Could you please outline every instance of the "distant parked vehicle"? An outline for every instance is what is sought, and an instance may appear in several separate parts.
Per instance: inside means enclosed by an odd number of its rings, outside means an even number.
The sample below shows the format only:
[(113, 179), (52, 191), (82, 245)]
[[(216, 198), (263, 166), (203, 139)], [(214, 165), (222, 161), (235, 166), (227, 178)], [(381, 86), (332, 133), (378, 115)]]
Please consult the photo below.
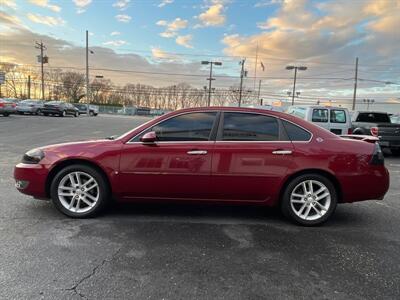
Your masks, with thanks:
[(352, 134), (351, 118), (347, 108), (326, 106), (318, 106), (300, 105), (298, 106), (290, 106), (287, 111), (288, 114), (294, 115), (307, 121), (311, 122), (332, 132), (338, 135)]
[(15, 113), (15, 109), (16, 105), (15, 103), (7, 99), (1, 98), (0, 99), (0, 114), (1, 114), (6, 117), (13, 113)]
[(87, 114), (88, 112), (88, 106), (89, 108), (89, 115), (92, 116), (97, 116), (99, 112), (99, 107), (96, 105), (78, 103), (74, 103), (76, 104), (73, 104), (79, 111), (80, 114)]
[(56, 115), (62, 117), (66, 117), (64, 116), (71, 115), (77, 117), (79, 116), (79, 110), (74, 106), (72, 104), (60, 101), (51, 101), (46, 103), (45, 103), (43, 108), (42, 111), (45, 116), (52, 115)]
[(391, 123), (396, 124), (400, 124), (400, 114), (392, 114), (391, 116), (390, 114)]
[(123, 107), (117, 111), (118, 114), (129, 115), (135, 115), (136, 111), (136, 108), (134, 107), (127, 107), (125, 106)]
[(379, 143), (382, 148), (389, 148), (394, 155), (400, 155), (400, 124), (394, 124), (392, 123), (388, 113), (382, 112), (360, 111), (355, 111), (352, 116), (353, 132), (355, 134), (367, 135), (371, 135), (379, 138)]
[(31, 114), (35, 114), (37, 115), (41, 113), (44, 106), (44, 101), (31, 99), (26, 99), (28, 100), (24, 100), (17, 103), (16, 110), (19, 114), (24, 114), (26, 113)]

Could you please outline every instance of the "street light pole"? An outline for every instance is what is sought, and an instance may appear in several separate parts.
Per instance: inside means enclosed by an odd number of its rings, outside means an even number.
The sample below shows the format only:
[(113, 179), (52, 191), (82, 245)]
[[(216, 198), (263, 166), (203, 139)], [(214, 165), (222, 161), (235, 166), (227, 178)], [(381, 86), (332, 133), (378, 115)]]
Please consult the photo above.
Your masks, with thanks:
[(241, 66), (240, 81), (239, 93), (239, 97), (238, 106), (241, 107), (242, 97), (243, 81), (243, 79), (246, 74), (245, 75), (246, 71), (244, 69), (245, 59), (244, 59), (240, 61)]
[(222, 62), (212, 61), (202, 61), (201, 63), (202, 65), (206, 65), (210, 64), (210, 71), (209, 78), (206, 79), (209, 81), (209, 86), (207, 106), (210, 106), (211, 104), (211, 98), (212, 84), (212, 80), (216, 80), (212, 76), (213, 65), (220, 66), (222, 65)]
[(293, 84), (292, 99), (292, 105), (294, 105), (294, 99), (296, 94), (295, 89), (296, 89), (297, 73), (298, 70), (304, 71), (307, 70), (307, 67), (303, 66), (287, 66), (286, 69), (289, 70), (293, 70), (294, 68), (294, 80)]
[(86, 30), (86, 91), (87, 109), (87, 115), (89, 115), (89, 106), (90, 102), (89, 89), (89, 55), (88, 38), (88, 30)]

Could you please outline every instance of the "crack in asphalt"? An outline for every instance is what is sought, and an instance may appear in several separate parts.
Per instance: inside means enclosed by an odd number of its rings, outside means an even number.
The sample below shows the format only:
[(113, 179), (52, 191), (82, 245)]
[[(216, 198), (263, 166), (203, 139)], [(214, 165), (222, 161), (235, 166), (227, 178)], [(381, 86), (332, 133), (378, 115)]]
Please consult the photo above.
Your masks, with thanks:
[(83, 277), (79, 280), (77, 281), (73, 287), (64, 289), (66, 291), (72, 291), (80, 297), (84, 299), (88, 299), (83, 293), (78, 291), (78, 287), (84, 282), (89, 279), (96, 274), (96, 271), (106, 263), (109, 263), (113, 261), (114, 260), (121, 250), (121, 248), (118, 249), (118, 250), (113, 253), (110, 259), (103, 259), (100, 263), (95, 266), (89, 274)]

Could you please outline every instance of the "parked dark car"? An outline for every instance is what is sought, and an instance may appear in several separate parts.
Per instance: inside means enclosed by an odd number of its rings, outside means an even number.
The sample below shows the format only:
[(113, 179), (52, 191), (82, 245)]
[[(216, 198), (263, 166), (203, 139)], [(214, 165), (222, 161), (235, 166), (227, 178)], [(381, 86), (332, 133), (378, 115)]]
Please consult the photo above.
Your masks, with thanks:
[(79, 111), (80, 114), (87, 114), (88, 112), (88, 106), (89, 108), (89, 115), (92, 116), (97, 116), (99, 111), (99, 107), (96, 105), (88, 104), (76, 103), (74, 104), (73, 104)]
[(389, 187), (389, 177), (379, 145), (361, 141), (344, 139), (316, 125), (291, 115), (265, 110), (244, 108), (211, 107), (187, 109), (173, 112), (152, 120), (117, 138), (46, 146), (34, 149), (25, 153), (20, 164), (15, 167), (14, 175), (17, 189), (22, 193), (45, 199), (51, 198), (56, 208), (68, 216), (78, 218), (94, 216), (107, 206), (112, 199), (123, 202), (136, 201), (159, 201), (163, 203), (169, 201), (255, 204), (280, 207), (286, 216), (296, 222), (305, 225), (315, 225), (323, 223), (332, 215), (338, 203), (349, 203), (358, 201), (383, 199)]
[(15, 113), (16, 104), (8, 99), (0, 98), (0, 114), (1, 114), (6, 117), (13, 113)]
[(37, 115), (41, 113), (44, 106), (44, 101), (39, 100), (27, 99), (28, 100), (24, 100), (17, 103), (16, 110), (19, 114), (24, 114), (26, 113), (31, 114), (35, 114)]
[(60, 101), (52, 101), (45, 103), (42, 112), (45, 116), (52, 115), (56, 115), (62, 117), (66, 117), (64, 116), (71, 115), (77, 117), (79, 116), (79, 110), (74, 106), (72, 104)]
[(371, 135), (379, 138), (379, 143), (382, 148), (387, 148), (391, 150), (392, 154), (396, 155), (400, 155), (400, 124), (393, 124), (388, 113), (381, 112), (361, 111), (355, 111), (352, 116), (352, 122), (353, 134), (362, 135)]

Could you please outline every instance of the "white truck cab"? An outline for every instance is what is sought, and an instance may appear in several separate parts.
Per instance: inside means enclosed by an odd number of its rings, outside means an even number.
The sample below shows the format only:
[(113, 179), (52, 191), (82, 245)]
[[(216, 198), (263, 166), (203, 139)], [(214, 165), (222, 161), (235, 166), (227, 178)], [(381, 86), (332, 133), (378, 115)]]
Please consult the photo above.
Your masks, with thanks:
[(287, 109), (286, 113), (294, 115), (307, 121), (311, 122), (332, 132), (338, 135), (344, 135), (351, 134), (352, 130), (351, 119), (349, 112), (347, 108), (339, 107), (314, 105), (299, 105), (297, 106), (291, 106)]

